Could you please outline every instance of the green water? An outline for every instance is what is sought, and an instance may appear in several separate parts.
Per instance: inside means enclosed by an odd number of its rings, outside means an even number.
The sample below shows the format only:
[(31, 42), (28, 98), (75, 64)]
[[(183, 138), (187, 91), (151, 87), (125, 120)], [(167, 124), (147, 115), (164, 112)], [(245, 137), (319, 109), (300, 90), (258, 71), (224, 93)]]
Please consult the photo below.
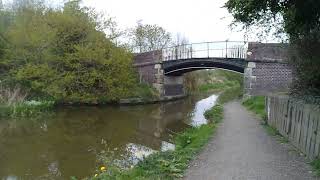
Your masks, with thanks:
[(37, 119), (0, 120), (0, 179), (7, 180), (30, 179), (34, 180), (41, 179), (70, 179), (71, 176), (82, 178), (93, 175), (102, 165), (115, 164), (124, 167), (129, 167), (135, 164), (144, 157), (156, 151), (163, 151), (174, 148), (172, 141), (172, 136), (176, 133), (181, 131), (191, 125), (199, 125), (207, 122), (202, 115), (203, 111), (213, 106), (217, 96), (213, 95), (207, 98), (193, 96), (181, 100), (159, 104), (135, 106), (116, 106), (94, 107), (61, 107), (57, 109), (52, 113)]

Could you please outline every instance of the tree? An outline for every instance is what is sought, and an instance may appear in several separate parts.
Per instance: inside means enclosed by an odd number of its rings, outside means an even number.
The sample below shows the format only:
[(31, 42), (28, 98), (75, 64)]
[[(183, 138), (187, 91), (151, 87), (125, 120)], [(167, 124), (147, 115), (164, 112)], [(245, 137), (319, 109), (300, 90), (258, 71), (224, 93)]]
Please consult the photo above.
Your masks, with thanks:
[(141, 22), (138, 22), (136, 27), (131, 31), (132, 43), (133, 49), (137, 50), (140, 52), (145, 52), (150, 51), (159, 50), (167, 46), (171, 43), (171, 34), (168, 32), (163, 28), (157, 25), (142, 24)]
[(180, 33), (177, 33), (175, 36), (174, 41), (173, 39), (173, 44), (174, 46), (185, 45), (189, 44), (189, 42), (188, 38)]
[(9, 70), (9, 67), (7, 62), (5, 59), (5, 51), (8, 46), (8, 41), (6, 35), (6, 33), (9, 27), (12, 22), (12, 13), (4, 9), (3, 8), (2, 10), (0, 6), (0, 80), (4, 79), (5, 74), (3, 74)]
[(317, 0), (304, 1), (286, 0), (265, 0), (261, 1), (257, 0), (230, 0), (224, 5), (234, 17), (237, 22), (243, 23), (246, 25), (252, 25), (261, 22), (265, 22), (264, 24), (275, 20), (275, 18), (283, 18), (283, 27), (275, 27), (278, 28), (284, 28), (284, 31), (289, 34), (291, 39), (294, 38), (301, 38), (311, 32), (315, 30), (319, 30), (320, 16), (320, 2)]
[(116, 46), (104, 31), (107, 27), (104, 21), (97, 19), (96, 13), (91, 9), (79, 6), (80, 1), (68, 1), (61, 10), (54, 9), (41, 5), (36, 4), (24, 7), (15, 12), (13, 22), (10, 26), (5, 34), (10, 45), (6, 51), (6, 58), (9, 62), (10, 66), (10, 71), (8, 72), (15, 82), (21, 84), (25, 89), (29, 89), (33, 95), (51, 98), (57, 101), (71, 103), (97, 103), (107, 101), (114, 101), (132, 94), (131, 90), (135, 87), (136, 81), (136, 77), (132, 65), (132, 55), (125, 49)]
[[(291, 48), (291, 56), (289, 61), (293, 68), (296, 76), (294, 80), (293, 93), (302, 94), (311, 94), (320, 95), (320, 51), (319, 53), (320, 45), (320, 0), (314, 0), (304, 1), (290, 0), (230, 0), (224, 5), (235, 18), (235, 22), (240, 23), (246, 26), (251, 26), (256, 24), (261, 25), (267, 28), (276, 28), (281, 32), (285, 32), (289, 37)], [(271, 22), (279, 22), (276, 27)]]

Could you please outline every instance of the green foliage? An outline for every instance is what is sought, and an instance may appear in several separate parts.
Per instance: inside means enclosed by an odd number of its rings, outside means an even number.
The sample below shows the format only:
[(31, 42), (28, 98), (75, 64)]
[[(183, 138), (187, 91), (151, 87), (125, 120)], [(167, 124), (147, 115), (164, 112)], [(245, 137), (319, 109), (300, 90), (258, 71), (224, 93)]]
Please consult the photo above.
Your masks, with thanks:
[(54, 104), (50, 102), (48, 102), (26, 101), (27, 93), (22, 91), (20, 87), (10, 88), (3, 86), (1, 82), (0, 85), (0, 117), (26, 117), (33, 116), (37, 114), (51, 108)]
[(6, 32), (8, 28), (11, 23), (11, 21), (12, 15), (8, 12), (2, 9), (0, 9), (0, 77), (0, 81), (4, 75), (3, 72), (8, 71), (8, 67), (4, 59), (6, 47), (7, 47), (7, 39), (5, 36), (5, 32)]
[(210, 122), (214, 122), (218, 123), (218, 122), (222, 121), (223, 117), (223, 106), (219, 104), (215, 106), (216, 107), (206, 111), (204, 115), (206, 119), (210, 121)]
[(265, 97), (261, 96), (255, 96), (251, 98), (250, 98), (243, 102), (243, 104), (244, 106), (258, 115), (263, 119), (265, 120), (267, 115), (266, 113), (265, 102)]
[(200, 92), (207, 92), (216, 90), (216, 91), (224, 89), (227, 87), (239, 86), (240, 85), (236, 83), (238, 82), (230, 81), (228, 82), (221, 82), (210, 84), (206, 84), (202, 85), (198, 88)]
[(140, 52), (146, 52), (150, 51), (159, 50), (163, 48), (168, 46), (171, 42), (172, 41), (171, 36), (171, 34), (161, 27), (157, 25), (143, 24), (140, 22), (138, 22), (137, 26), (132, 30), (131, 35), (133, 49), (135, 49), (139, 51)]
[[(258, 24), (270, 29), (274, 28), (278, 28), (279, 31), (284, 31), (289, 37), (291, 48), (291, 56), (289, 59), (289, 63), (293, 66), (295, 77), (292, 92), (299, 95), (305, 94), (312, 95), (320, 95), (320, 71), (317, 70), (320, 68), (320, 54), (319, 50), (320, 46), (320, 4), (319, 0), (297, 1), (289, 0), (285, 1), (281, 0), (228, 0), (225, 6), (234, 17), (236, 22), (242, 23), (246, 26), (254, 25)], [(270, 22), (281, 21), (275, 25)]]
[(259, 116), (263, 121), (262, 123), (261, 123), (268, 134), (275, 137), (277, 141), (278, 141), (281, 143), (287, 143), (289, 142), (287, 138), (282, 136), (277, 129), (268, 125), (267, 121), (267, 117), (265, 105), (265, 97), (261, 96), (256, 96), (252, 97), (243, 102), (243, 105), (249, 110), (253, 112)]
[(68, 1), (64, 6), (62, 10), (52, 9), (37, 3), (30, 5), (23, 6), (14, 12), (11, 12), (13, 20), (4, 33), (9, 45), (5, 49), (5, 57), (1, 59), (0, 67), (5, 69), (7, 77), (5, 81), (14, 82), (14, 84), (20, 84), (26, 89), (30, 89), (31, 96), (35, 94), (60, 102), (67, 103), (92, 103), (94, 104), (107, 101), (116, 101), (123, 97), (132, 96), (132, 89), (136, 88), (136, 76), (132, 66), (132, 54), (125, 49), (116, 46), (109, 37), (108, 39), (104, 31), (107, 25), (114, 26), (110, 19), (103, 21), (93, 10), (79, 5), (80, 1)]
[(217, 69), (213, 70), (208, 70), (198, 71), (192, 72), (187, 74), (185, 78), (185, 85), (187, 88), (191, 93), (195, 92), (199, 92), (204, 93), (221, 91), (231, 87), (241, 86), (242, 88), (243, 81), (243, 77), (241, 74), (229, 71)]
[(9, 117), (13, 117), (15, 118), (20, 117), (18, 118), (25, 117), (34, 117), (39, 115), (52, 109), (54, 105), (54, 102), (50, 101), (39, 102), (35, 101), (26, 101), (26, 102), (14, 104), (12, 105), (0, 105), (0, 117), (4, 117), (2, 118)]
[(234, 86), (236, 87), (232, 87), (227, 89), (219, 96), (217, 101), (219, 102), (217, 103), (223, 104), (232, 100), (241, 98), (243, 94), (243, 88), (238, 86)]
[(148, 100), (155, 98), (159, 96), (154, 88), (147, 84), (138, 84), (134, 90), (133, 88), (133, 92), (132, 97), (136, 97)]
[(320, 46), (320, 30), (316, 33), (311, 33), (307, 36), (302, 39), (295, 39), (291, 46), (290, 51), (291, 58), (289, 62), (295, 71), (294, 72), (296, 77), (293, 82), (292, 90), (292, 94), (302, 96), (310, 95), (313, 96), (318, 96), (320, 93), (320, 50), (319, 52)]
[(316, 159), (311, 162), (311, 166), (312, 166), (317, 176), (320, 176), (320, 159)]
[(187, 168), (189, 161), (193, 158), (195, 154), (199, 152), (201, 148), (205, 145), (212, 135), (216, 127), (214, 123), (207, 125), (201, 125), (203, 126), (188, 129), (184, 132), (176, 136), (175, 139), (176, 148), (174, 151), (158, 152), (151, 155), (146, 158), (142, 161), (137, 164), (134, 168), (127, 170), (121, 170), (114, 167), (110, 167), (107, 172), (101, 173), (99, 176), (92, 178), (93, 180), (116, 179), (140, 179), (175, 179), (183, 177), (184, 170)]
[(230, 0), (224, 5), (234, 17), (237, 22), (245, 23), (247, 25), (251, 25), (260, 21), (269, 22), (279, 14), (284, 18), (284, 23), (283, 25), (286, 32), (292, 37), (298, 37), (302, 35), (306, 35), (311, 32), (315, 30), (319, 30), (320, 24), (319, 25), (320, 19), (320, 4), (318, 0), (311, 0), (307, 2), (303, 1), (298, 1), (266, 0), (262, 1), (258, 0)]

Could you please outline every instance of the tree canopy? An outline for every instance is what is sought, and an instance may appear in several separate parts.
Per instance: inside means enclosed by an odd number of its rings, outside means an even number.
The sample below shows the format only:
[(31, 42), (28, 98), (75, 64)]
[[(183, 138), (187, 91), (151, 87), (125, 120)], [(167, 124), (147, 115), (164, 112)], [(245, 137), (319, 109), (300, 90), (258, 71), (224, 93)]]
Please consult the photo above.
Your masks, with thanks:
[[(283, 27), (286, 33), (290, 34), (290, 38), (301, 38), (306, 35), (310, 33), (315, 31), (319, 31), (320, 23), (320, 1), (316, 0), (301, 1), (293, 0), (229, 0), (225, 5), (225, 6), (233, 16), (237, 22), (243, 23), (247, 25), (251, 25), (259, 22), (260, 21), (268, 22), (273, 20), (275, 18), (279, 17), (283, 18)], [(274, 27), (277, 28), (283, 28), (281, 27)]]
[[(289, 62), (293, 68), (295, 77), (292, 92), (296, 94), (304, 94), (319, 95), (320, 93), (320, 44), (320, 0), (309, 0), (305, 1), (301, 0), (228, 0), (225, 6), (233, 16), (236, 22), (243, 24), (246, 26), (251, 26), (256, 24), (261, 25), (267, 28), (275, 28), (286, 33), (289, 38), (291, 50), (291, 56)], [(269, 23), (277, 21), (280, 22), (275, 27), (273, 23)]]
[(163, 28), (157, 25), (143, 24), (140, 22), (138, 22), (136, 27), (131, 30), (130, 35), (131, 36), (133, 49), (137, 50), (140, 52), (145, 52), (149, 51), (158, 50), (168, 46), (168, 45), (172, 43), (171, 34), (168, 32)]

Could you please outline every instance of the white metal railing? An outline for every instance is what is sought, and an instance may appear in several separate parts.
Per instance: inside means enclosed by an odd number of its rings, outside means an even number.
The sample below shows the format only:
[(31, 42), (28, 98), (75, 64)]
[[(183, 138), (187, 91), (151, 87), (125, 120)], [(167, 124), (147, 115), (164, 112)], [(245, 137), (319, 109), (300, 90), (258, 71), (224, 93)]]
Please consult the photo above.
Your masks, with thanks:
[(207, 42), (188, 44), (176, 46), (171, 47), (162, 49), (162, 61), (179, 60), (189, 59), (204, 58), (234, 58), (245, 59), (247, 54), (247, 43), (242, 41), (219, 41), (215, 42)]

